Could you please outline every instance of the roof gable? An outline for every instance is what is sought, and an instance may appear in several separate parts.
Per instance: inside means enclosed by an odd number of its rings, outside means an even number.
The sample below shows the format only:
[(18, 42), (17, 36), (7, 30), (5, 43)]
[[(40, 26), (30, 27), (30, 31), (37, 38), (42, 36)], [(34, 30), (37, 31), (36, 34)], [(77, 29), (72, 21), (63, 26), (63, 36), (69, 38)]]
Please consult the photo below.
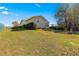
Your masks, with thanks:
[(44, 19), (42, 20), (49, 22), (42, 16), (34, 16), (24, 21), (28, 21), (35, 18), (39, 18)]

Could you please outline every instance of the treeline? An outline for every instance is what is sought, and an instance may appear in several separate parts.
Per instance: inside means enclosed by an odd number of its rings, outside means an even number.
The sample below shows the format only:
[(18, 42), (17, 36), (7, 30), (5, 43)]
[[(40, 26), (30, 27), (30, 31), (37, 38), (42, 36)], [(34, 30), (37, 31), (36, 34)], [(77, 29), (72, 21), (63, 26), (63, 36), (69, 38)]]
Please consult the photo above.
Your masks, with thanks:
[[(64, 31), (73, 33), (75, 31), (79, 31), (79, 7), (78, 6), (79, 4), (74, 4), (76, 3), (72, 4), (71, 3), (69, 4), (62, 4), (62, 5), (58, 11), (55, 15), (55, 18), (57, 18), (57, 26), (55, 27), (52, 26), (53, 29), (63, 30), (61, 29), (65, 30)], [(71, 5), (72, 5), (72, 6), (71, 7)]]

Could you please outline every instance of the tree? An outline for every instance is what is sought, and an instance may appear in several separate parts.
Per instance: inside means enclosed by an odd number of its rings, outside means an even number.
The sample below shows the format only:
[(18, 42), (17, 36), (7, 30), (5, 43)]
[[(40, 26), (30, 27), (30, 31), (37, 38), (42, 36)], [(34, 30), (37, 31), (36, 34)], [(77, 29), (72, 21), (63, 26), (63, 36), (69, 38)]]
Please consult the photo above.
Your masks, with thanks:
[[(58, 18), (58, 22), (57, 20), (58, 26), (64, 27), (63, 28), (67, 31), (68, 31), (72, 33), (73, 31), (78, 29), (79, 27), (79, 15), (78, 17), (79, 13), (79, 10), (78, 12), (79, 8), (75, 6), (70, 6), (69, 4), (69, 7), (65, 8), (65, 6), (62, 6), (56, 14), (55, 17)], [(74, 3), (74, 5), (75, 5), (75, 4)]]
[(59, 10), (56, 14), (55, 17), (59, 19), (58, 20), (57, 23), (59, 27), (63, 27), (65, 30), (66, 32), (67, 30), (67, 13), (66, 9), (62, 6), (62, 8), (61, 6)]

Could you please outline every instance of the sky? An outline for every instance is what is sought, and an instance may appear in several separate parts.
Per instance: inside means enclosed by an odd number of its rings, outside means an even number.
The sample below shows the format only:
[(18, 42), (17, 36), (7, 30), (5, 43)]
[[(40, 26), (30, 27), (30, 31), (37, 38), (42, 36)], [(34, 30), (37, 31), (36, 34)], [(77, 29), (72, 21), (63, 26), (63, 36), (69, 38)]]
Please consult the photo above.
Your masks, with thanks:
[(15, 21), (21, 21), (23, 19), (27, 19), (33, 16), (42, 16), (46, 18), (49, 22), (51, 24), (56, 24), (56, 20), (55, 15), (56, 13), (59, 9), (61, 5), (60, 3), (0, 3), (0, 23), (2, 23), (6, 26), (12, 26), (12, 22)]

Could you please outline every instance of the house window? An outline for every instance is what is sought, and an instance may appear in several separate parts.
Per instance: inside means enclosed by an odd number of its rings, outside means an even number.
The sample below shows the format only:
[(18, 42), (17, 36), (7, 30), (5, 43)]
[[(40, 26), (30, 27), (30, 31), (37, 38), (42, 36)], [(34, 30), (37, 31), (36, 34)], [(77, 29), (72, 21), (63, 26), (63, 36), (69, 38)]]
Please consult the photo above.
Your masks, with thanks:
[(36, 18), (36, 22), (39, 22), (40, 20), (40, 18)]
[(39, 20), (36, 21), (39, 22)]

